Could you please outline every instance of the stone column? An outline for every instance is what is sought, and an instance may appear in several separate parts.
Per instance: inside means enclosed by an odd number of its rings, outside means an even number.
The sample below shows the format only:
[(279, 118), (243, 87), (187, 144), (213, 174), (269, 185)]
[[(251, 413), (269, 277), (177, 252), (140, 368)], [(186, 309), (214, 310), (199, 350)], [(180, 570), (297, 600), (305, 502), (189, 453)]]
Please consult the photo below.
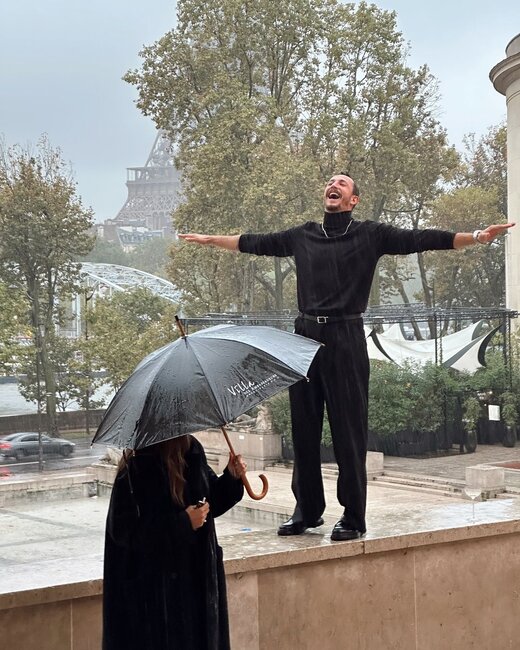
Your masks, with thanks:
[[(506, 240), (506, 307), (520, 312), (520, 34), (513, 38), (506, 48), (506, 58), (493, 67), (490, 73), (490, 78), (496, 90), (506, 96), (507, 110), (508, 187), (508, 210), (509, 220), (514, 222), (518, 225), (511, 230)], [(512, 320), (513, 329), (520, 330), (520, 319)]]

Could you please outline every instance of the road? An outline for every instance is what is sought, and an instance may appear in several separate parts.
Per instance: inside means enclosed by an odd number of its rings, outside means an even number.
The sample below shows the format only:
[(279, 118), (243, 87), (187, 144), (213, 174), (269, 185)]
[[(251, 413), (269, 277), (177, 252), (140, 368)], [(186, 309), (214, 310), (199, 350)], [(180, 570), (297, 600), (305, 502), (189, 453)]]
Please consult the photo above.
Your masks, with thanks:
[[(50, 471), (82, 468), (90, 465), (104, 455), (106, 447), (102, 445), (94, 445), (91, 449), (90, 444), (90, 440), (84, 439), (74, 439), (75, 447), (74, 453), (71, 457), (67, 458), (57, 455), (45, 455), (44, 460), (44, 471)], [(6, 458), (0, 455), (0, 478), (3, 476), (14, 476), (26, 473), (33, 473), (38, 471), (38, 456), (31, 456), (22, 461), (18, 461), (12, 458)]]

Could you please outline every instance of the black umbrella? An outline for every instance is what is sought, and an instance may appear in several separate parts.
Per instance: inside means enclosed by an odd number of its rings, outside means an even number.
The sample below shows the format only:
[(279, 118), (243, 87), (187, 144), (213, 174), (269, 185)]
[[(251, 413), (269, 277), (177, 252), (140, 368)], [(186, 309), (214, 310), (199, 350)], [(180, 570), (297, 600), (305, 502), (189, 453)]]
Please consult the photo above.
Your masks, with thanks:
[[(224, 325), (209, 328), (186, 336), (177, 318), (182, 337), (150, 354), (142, 361), (113, 398), (91, 443), (102, 442), (123, 448), (138, 449), (172, 438), (214, 427), (221, 427), (233, 456), (234, 451), (224, 426), (259, 403), (305, 377), (320, 344), (307, 338), (269, 327)], [(241, 478), (251, 498), (261, 499), (267, 493), (267, 478), (262, 474), (263, 491), (259, 496), (253, 493), (245, 476)]]

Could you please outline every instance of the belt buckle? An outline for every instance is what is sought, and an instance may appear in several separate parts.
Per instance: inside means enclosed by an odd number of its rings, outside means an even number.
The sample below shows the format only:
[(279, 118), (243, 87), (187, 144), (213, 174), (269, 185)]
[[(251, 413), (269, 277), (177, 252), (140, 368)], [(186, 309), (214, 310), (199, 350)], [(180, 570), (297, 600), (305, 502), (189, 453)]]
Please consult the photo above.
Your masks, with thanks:
[(320, 324), (326, 324), (329, 317), (327, 316), (317, 316), (317, 323)]

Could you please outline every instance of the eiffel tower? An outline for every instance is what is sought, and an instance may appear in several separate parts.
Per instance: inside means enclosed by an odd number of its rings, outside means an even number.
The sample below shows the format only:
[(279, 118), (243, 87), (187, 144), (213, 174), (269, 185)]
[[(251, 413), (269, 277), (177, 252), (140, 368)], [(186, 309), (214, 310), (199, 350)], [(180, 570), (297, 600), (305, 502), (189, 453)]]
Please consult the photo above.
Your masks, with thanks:
[(180, 174), (174, 163), (171, 143), (163, 131), (158, 131), (155, 141), (145, 166), (127, 168), (127, 179), (128, 197), (112, 223), (118, 226), (138, 226), (145, 227), (153, 231), (161, 231), (163, 235), (174, 233), (170, 214), (179, 202)]

